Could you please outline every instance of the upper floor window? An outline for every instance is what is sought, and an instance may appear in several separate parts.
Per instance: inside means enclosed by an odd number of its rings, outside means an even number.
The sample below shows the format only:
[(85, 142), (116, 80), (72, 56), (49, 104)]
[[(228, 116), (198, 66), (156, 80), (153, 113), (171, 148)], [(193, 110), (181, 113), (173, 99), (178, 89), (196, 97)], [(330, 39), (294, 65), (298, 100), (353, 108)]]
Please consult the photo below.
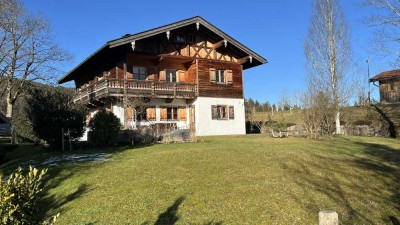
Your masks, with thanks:
[(212, 68), (211, 67), (209, 71), (210, 77), (210, 81), (215, 83), (226, 84), (231, 84), (232, 82), (232, 70), (224, 70)]
[(182, 35), (177, 35), (176, 38), (176, 42), (184, 43), (185, 41), (185, 37)]
[(219, 83), (226, 83), (225, 75), (225, 71), (223, 70), (215, 70), (216, 82)]
[(196, 43), (196, 36), (192, 35), (190, 35), (188, 36), (189, 42), (190, 43)]
[(163, 70), (160, 70), (159, 73), (159, 79), (160, 81), (173, 82), (185, 82), (186, 78), (185, 77), (185, 71), (181, 70), (171, 69), (167, 69)]
[(144, 80), (146, 80), (147, 73), (146, 72), (146, 68), (144, 67), (132, 66), (127, 68), (127, 79)]
[(177, 82), (177, 72), (176, 70), (168, 69), (166, 71), (166, 81), (169, 82)]

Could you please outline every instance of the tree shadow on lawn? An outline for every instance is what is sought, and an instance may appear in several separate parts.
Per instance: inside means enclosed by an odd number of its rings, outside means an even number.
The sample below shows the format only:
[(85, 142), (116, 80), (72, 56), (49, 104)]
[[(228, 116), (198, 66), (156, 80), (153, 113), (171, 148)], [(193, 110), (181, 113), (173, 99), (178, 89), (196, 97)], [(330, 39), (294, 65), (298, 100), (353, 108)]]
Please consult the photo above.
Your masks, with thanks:
[(179, 216), (177, 215), (179, 206), (180, 206), (185, 199), (185, 198), (186, 197), (182, 196), (177, 199), (176, 200), (173, 205), (170, 206), (166, 211), (159, 215), (157, 220), (154, 225), (172, 225), (176, 223), (179, 219)]
[[(282, 167), (287, 171), (290, 178), (295, 184), (296, 190), (302, 190), (295, 194), (295, 190), (290, 190), (289, 194), (300, 207), (305, 207), (307, 211), (317, 215), (319, 211), (331, 207), (338, 212), (339, 218), (343, 224), (375, 224), (377, 219), (370, 217), (381, 210), (379, 207), (387, 204), (400, 211), (400, 151), (384, 145), (356, 142), (355, 144), (361, 146), (364, 154), (358, 155), (349, 155), (337, 153), (333, 154), (329, 153), (312, 153), (306, 158), (296, 158), (282, 163)], [(396, 217), (388, 212), (381, 211), (380, 222), (384, 221), (385, 224), (397, 224), (398, 221)], [(379, 180), (380, 185), (374, 185), (374, 180)], [(381, 195), (384, 191), (388, 192), (391, 194)]]
[(39, 203), (41, 207), (42, 211), (40, 216), (43, 220), (50, 216), (56, 215), (58, 213), (63, 214), (67, 209), (61, 209), (61, 207), (70, 202), (79, 198), (94, 189), (89, 185), (84, 183), (80, 184), (73, 192), (68, 194), (64, 196), (57, 196), (53, 194), (49, 194), (51, 190), (59, 186), (66, 180), (67, 180), (75, 174), (80, 172), (80, 171), (85, 169), (83, 168), (73, 168), (73, 171), (70, 170), (66, 173), (62, 174), (62, 169), (58, 168), (57, 169), (53, 168), (48, 169), (49, 173), (44, 182), (44, 189), (43, 198), (40, 199)]
[[(173, 225), (178, 222), (181, 218), (178, 214), (179, 207), (183, 202), (186, 198), (185, 196), (180, 196), (180, 197), (176, 199), (174, 203), (165, 211), (159, 215), (157, 221), (153, 224), (156, 225)], [(221, 225), (224, 223), (221, 221), (216, 222), (210, 221), (203, 224), (206, 225)], [(151, 224), (147, 221), (141, 224), (142, 225), (147, 225)]]

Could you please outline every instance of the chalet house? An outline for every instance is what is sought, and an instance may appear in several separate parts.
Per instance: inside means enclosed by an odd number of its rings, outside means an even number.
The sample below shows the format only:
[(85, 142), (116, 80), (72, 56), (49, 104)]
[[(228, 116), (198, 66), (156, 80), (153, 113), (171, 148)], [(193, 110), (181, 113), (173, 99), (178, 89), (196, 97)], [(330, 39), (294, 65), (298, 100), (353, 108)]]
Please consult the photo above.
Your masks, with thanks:
[(380, 102), (383, 103), (400, 103), (400, 70), (391, 70), (393, 71), (389, 71), (383, 72), (368, 80), (371, 82), (379, 82)]
[[(57, 82), (62, 83), (74, 80), (76, 87), (76, 95), (73, 101), (87, 105), (93, 113), (102, 108), (113, 112), (127, 128), (165, 124), (180, 129), (191, 129), (197, 136), (245, 134), (245, 123), (243, 85), (243, 70), (267, 63), (267, 60), (234, 39), (202, 18), (198, 16), (136, 34), (128, 34), (120, 38), (108, 42)], [(140, 99), (145, 108), (140, 111), (138, 106), (126, 106), (127, 99)]]

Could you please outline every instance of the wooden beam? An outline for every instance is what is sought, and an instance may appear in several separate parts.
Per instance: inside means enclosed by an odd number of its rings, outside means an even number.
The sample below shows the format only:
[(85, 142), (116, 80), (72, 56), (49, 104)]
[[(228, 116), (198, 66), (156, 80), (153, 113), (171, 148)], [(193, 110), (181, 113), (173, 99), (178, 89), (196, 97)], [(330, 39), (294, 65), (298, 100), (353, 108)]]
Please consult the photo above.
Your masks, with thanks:
[(251, 64), (252, 62), (252, 56), (247, 56), (239, 59), (238, 60), (237, 62), (240, 64), (243, 64), (247, 62), (249, 59)]
[(214, 44), (213, 47), (215, 49), (220, 48), (222, 46), (226, 47), (227, 45), (227, 40), (223, 39), (225, 40), (222, 40)]

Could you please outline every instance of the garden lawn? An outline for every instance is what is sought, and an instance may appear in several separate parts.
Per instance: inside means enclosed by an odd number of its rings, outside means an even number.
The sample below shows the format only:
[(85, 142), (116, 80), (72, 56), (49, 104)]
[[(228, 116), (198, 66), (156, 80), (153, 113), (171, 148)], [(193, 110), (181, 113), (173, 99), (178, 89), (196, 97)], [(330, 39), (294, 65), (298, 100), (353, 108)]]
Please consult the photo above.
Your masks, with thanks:
[[(291, 138), (275, 139), (261, 135), (208, 137), (197, 143), (156, 145), (131, 149), (123, 149), (119, 148), (95, 151), (108, 154), (108, 161), (71, 163), (60, 164), (49, 168), (49, 179), (46, 183), (47, 192), (45, 206), (49, 208), (48, 216), (60, 212), (59, 224), (265, 224), (318, 224), (318, 211), (323, 210), (333, 210), (339, 213), (340, 224), (389, 224), (400, 219), (400, 141), (395, 139), (352, 137), (337, 137), (331, 140), (310, 140), (303, 138)], [(2, 167), (6, 169), (16, 166), (11, 162)], [(45, 158), (41, 154), (39, 161)]]

